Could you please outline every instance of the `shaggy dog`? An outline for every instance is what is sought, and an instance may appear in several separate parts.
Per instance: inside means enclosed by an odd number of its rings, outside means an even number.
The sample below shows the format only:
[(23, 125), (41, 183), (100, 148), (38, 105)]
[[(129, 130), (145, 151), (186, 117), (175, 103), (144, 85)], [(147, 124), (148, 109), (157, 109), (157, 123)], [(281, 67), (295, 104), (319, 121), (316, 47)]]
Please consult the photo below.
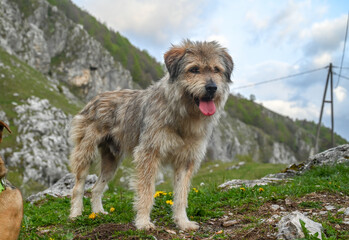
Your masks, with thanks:
[(231, 56), (216, 42), (194, 42), (186, 40), (179, 45), (172, 46), (164, 56), (165, 63), (169, 73), (156, 83), (144, 90), (124, 90), (107, 92), (100, 94), (87, 104), (84, 108), (72, 121), (71, 136), (74, 146), (70, 159), (72, 172), (76, 175), (76, 182), (72, 193), (70, 219), (82, 214), (85, 178), (88, 174), (90, 165), (98, 149), (101, 155), (101, 170), (99, 178), (92, 190), (92, 211), (96, 213), (106, 213), (103, 208), (101, 198), (106, 184), (112, 179), (124, 153), (129, 153), (133, 155), (135, 166), (135, 178), (133, 184), (135, 192), (134, 206), (136, 213), (135, 225), (139, 229), (151, 229), (156, 228), (150, 220), (150, 214), (154, 200), (155, 186), (155, 180), (159, 166), (166, 164), (172, 166), (174, 173), (174, 193), (173, 218), (178, 227), (183, 230), (195, 230), (200, 227), (197, 223), (189, 220), (186, 213), (188, 192), (192, 175), (198, 169), (206, 151), (208, 141), (222, 111), (228, 96), (230, 79), (233, 68), (233, 62)]

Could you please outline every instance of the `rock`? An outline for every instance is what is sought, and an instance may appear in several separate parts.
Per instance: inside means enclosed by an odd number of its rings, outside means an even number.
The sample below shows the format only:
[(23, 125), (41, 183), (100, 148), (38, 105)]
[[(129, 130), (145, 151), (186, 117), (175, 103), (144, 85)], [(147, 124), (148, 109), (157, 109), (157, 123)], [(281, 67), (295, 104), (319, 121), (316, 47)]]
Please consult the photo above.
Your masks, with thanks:
[[(18, 116), (13, 120), (18, 129), (18, 133), (16, 137), (17, 143), (20, 143), (18, 148), (13, 149), (6, 160), (9, 166), (14, 167), (24, 167), (23, 178), (23, 185), (31, 180), (37, 181), (46, 186), (51, 186), (63, 176), (68, 173), (67, 164), (70, 145), (68, 139), (71, 116), (65, 114), (62, 110), (58, 109), (51, 105), (47, 99), (42, 99), (32, 96), (24, 103), (15, 107), (14, 109)], [(35, 140), (40, 138), (40, 141)]]
[(349, 207), (345, 209), (344, 214), (345, 216), (349, 216)]
[[(336, 147), (315, 155), (309, 158), (307, 162), (299, 164), (294, 164), (288, 168), (282, 173), (270, 174), (260, 179), (254, 180), (241, 180), (235, 179), (224, 183), (219, 186), (219, 188), (224, 189), (228, 189), (241, 187), (244, 185), (247, 187), (252, 187), (258, 185), (265, 185), (283, 180), (292, 180), (292, 177), (302, 174), (307, 171), (313, 166), (319, 166), (329, 164), (349, 162), (349, 144), (345, 144), (340, 146)], [(349, 209), (348, 214), (349, 216)]]
[(349, 218), (344, 218), (342, 223), (348, 225), (349, 225)]
[(239, 222), (236, 220), (230, 220), (228, 221), (224, 221), (222, 224), (223, 227), (228, 227), (234, 225), (235, 225)]
[(292, 201), (288, 198), (286, 198), (285, 201), (285, 205), (290, 206), (292, 205)]
[(219, 188), (226, 190), (233, 188), (238, 188), (244, 186), (249, 187), (253, 187), (257, 185), (261, 186), (276, 182), (282, 180), (280, 179), (267, 179), (261, 178), (263, 179), (251, 180), (245, 180), (235, 179), (219, 185)]
[(331, 211), (336, 209), (334, 206), (330, 205), (326, 205), (325, 208), (327, 211)]
[(4, 48), (8, 53), (15, 55), (33, 67), (54, 80), (62, 81), (71, 85), (82, 89), (82, 93), (87, 101), (99, 93), (120, 88), (132, 88), (136, 86), (133, 82), (130, 72), (122, 67), (120, 63), (115, 61), (109, 52), (96, 40), (92, 37), (79, 25), (74, 23), (70, 20), (55, 6), (50, 5), (48, 1), (42, 0), (36, 0), (34, 10), (25, 17), (21, 10), (15, 2), (7, 0), (0, 0), (0, 47)]
[(315, 235), (313, 234), (318, 233), (318, 238), (322, 240), (321, 235), (322, 225), (319, 223), (315, 222), (304, 216), (304, 215), (297, 211), (295, 211), (283, 217), (279, 222), (277, 226), (278, 228), (277, 238), (280, 239), (284, 239), (289, 240), (293, 239), (304, 238), (305, 236), (302, 230), (301, 225), (299, 220), (305, 221), (304, 222), (306, 227), (310, 233), (310, 234)]
[(277, 214), (272, 215), (268, 220), (267, 218), (266, 222), (269, 223), (273, 224), (280, 216)]
[(347, 208), (341, 208), (336, 212), (340, 213), (344, 213), (346, 209)]
[[(28, 202), (34, 203), (44, 198), (48, 195), (55, 197), (62, 197), (69, 196), (71, 195), (71, 191), (74, 186), (75, 182), (75, 177), (73, 174), (69, 173), (70, 174), (67, 174), (53, 185), (47, 189), (41, 192), (34, 194), (30, 196), (26, 199)], [(88, 175), (86, 180), (85, 187), (85, 191), (91, 189), (97, 180), (98, 178), (95, 174), (93, 175)], [(104, 191), (108, 189), (107, 185)]]
[(174, 231), (169, 229), (165, 229), (166, 232), (171, 234), (175, 235), (178, 234)]
[(310, 157), (303, 167), (300, 172), (304, 172), (308, 170), (313, 166), (331, 165), (341, 163), (348, 163), (349, 161), (349, 144), (345, 144), (327, 150), (323, 152), (317, 154)]
[(269, 207), (274, 211), (278, 210), (279, 208), (280, 210), (280, 206), (276, 204), (274, 204)]

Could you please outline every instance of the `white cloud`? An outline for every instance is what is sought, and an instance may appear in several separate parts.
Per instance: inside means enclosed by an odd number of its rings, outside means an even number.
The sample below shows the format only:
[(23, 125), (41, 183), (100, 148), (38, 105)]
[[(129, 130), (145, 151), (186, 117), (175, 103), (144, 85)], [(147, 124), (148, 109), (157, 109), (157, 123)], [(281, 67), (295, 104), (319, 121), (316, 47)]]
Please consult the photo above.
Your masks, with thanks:
[(273, 4), (273, 2), (265, 3), (264, 6), (253, 4), (252, 9), (246, 12), (245, 18), (254, 38), (262, 38), (263, 42), (267, 41), (273, 45), (279, 45), (285, 41), (297, 44), (296, 38), (298, 38), (299, 31), (305, 26), (313, 12), (317, 7), (312, 6), (311, 1), (288, 1), (280, 2), (280, 4)]
[(268, 100), (266, 101), (261, 101), (262, 104), (266, 107), (274, 111), (283, 115), (288, 116), (294, 119), (304, 119), (313, 120), (317, 118), (319, 114), (319, 110), (317, 106), (311, 103), (308, 103), (307, 106), (301, 106), (301, 104), (295, 101), (273, 100)]
[(149, 0), (145, 1), (141, 0), (130, 0), (126, 1), (104, 0), (102, 5), (95, 2), (97, 1), (87, 0), (85, 4), (91, 13), (96, 16), (117, 31), (119, 31), (123, 34), (130, 35), (155, 43), (171, 42), (172, 35), (185, 35), (198, 24), (198, 19), (203, 7), (203, 0), (183, 0), (179, 1), (161, 0)]
[(331, 54), (327, 53), (329, 52), (325, 52), (320, 54), (319, 55), (314, 57), (313, 62), (314, 66), (317, 67), (323, 67), (327, 65), (331, 62), (332, 62), (332, 58)]
[(299, 35), (303, 38), (308, 38), (309, 40), (308, 44), (305, 45), (304, 50), (307, 55), (318, 55), (324, 52), (335, 51), (340, 47), (343, 42), (345, 33), (347, 17), (346, 15), (342, 15), (341, 17), (329, 20), (329, 18), (321, 22), (316, 22), (308, 29), (303, 29)]
[(211, 35), (207, 37), (207, 41), (218, 41), (216, 42), (220, 43), (220, 45), (224, 47), (228, 47), (229, 45), (229, 40), (223, 35)]
[(338, 86), (338, 87), (334, 89), (334, 94), (336, 98), (339, 103), (343, 102), (346, 99), (347, 95), (347, 90), (344, 88), (340, 86)]

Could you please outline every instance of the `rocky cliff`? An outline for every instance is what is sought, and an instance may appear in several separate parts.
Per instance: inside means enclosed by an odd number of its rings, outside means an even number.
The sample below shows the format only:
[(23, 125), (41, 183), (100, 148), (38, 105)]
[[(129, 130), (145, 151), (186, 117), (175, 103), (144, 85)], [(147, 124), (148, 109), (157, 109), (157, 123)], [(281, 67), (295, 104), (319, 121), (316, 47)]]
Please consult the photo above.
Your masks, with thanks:
[(81, 96), (87, 100), (93, 97), (98, 93), (112, 89), (121, 88), (130, 88), (134, 87), (133, 81), (129, 71), (123, 68), (119, 62), (115, 62), (113, 58), (110, 54), (98, 41), (91, 37), (84, 29), (82, 25), (78, 25), (69, 20), (57, 7), (50, 5), (46, 0), (32, 1), (27, 2), (28, 8), (27, 12), (23, 12), (17, 1), (0, 0), (0, 46), (4, 48), (8, 52), (15, 55), (39, 71), (45, 74), (48, 79), (61, 81), (79, 92)]
[[(67, 17), (63, 11), (44, 0), (27, 1), (13, 0), (0, 0), (0, 119), (10, 124), (13, 134), (6, 137), (0, 149), (0, 153), (12, 170), (9, 178), (18, 186), (28, 186), (28, 182), (39, 184), (38, 189), (44, 185), (51, 185), (69, 171), (67, 165), (70, 146), (67, 140), (70, 120), (87, 101), (100, 92), (122, 88), (140, 88), (133, 80), (129, 70), (124, 68), (110, 53), (107, 48), (89, 34), (82, 25), (77, 24)], [(208, 148), (207, 160), (235, 161), (242, 156), (247, 156), (255, 161), (277, 163), (293, 163), (306, 159), (311, 152), (314, 141), (313, 133), (301, 127), (291, 120), (270, 111), (252, 102), (237, 96), (230, 96), (220, 124), (215, 130)], [(339, 145), (345, 143), (345, 139), (340, 139)], [(244, 115), (255, 117), (252, 121)]]

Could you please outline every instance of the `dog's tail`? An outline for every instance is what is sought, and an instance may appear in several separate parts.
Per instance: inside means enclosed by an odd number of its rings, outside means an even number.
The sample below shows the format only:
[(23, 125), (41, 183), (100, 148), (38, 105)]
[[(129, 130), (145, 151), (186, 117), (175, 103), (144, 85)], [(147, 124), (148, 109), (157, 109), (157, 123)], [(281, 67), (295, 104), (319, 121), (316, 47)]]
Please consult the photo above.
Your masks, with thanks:
[(87, 119), (82, 115), (76, 115), (72, 121), (70, 133), (70, 141), (74, 146), (70, 156), (70, 166), (72, 173), (77, 174), (87, 170), (87, 171), (97, 151), (96, 141), (97, 141), (96, 131), (94, 131), (93, 125), (88, 123)]

